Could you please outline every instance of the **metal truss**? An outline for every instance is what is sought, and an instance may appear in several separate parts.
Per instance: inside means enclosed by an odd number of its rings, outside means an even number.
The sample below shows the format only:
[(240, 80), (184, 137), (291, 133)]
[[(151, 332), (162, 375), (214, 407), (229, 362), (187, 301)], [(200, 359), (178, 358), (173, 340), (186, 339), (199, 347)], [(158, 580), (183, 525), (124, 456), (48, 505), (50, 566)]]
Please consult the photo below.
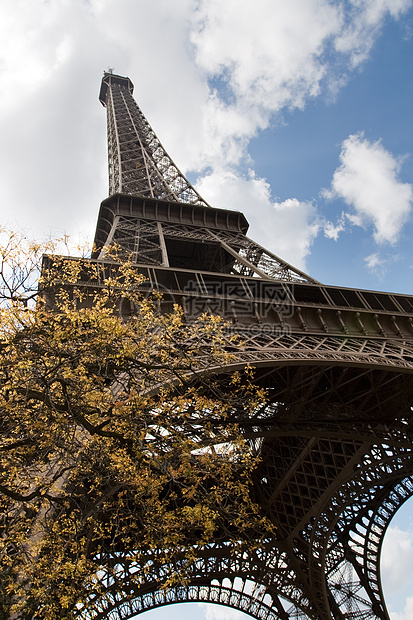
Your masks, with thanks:
[[(387, 443), (369, 435), (372, 418), (356, 420), (353, 437), (346, 436), (337, 428), (331, 437), (322, 414), (310, 437), (295, 432), (309, 412), (301, 407), (280, 390), (279, 395), (290, 410), (295, 410), (295, 422), (288, 434), (267, 431), (279, 403), (267, 407), (252, 421), (261, 441), (262, 464), (256, 479), (256, 498), (277, 526), (276, 535), (254, 550), (240, 549), (234, 552), (225, 541), (217, 542), (199, 552), (198, 559), (191, 562), (179, 557), (171, 558), (168, 564), (158, 558), (156, 551), (147, 551), (143, 564), (119, 551), (102, 559), (97, 599), (90, 599), (78, 613), (83, 618), (125, 620), (155, 607), (186, 601), (216, 602), (244, 612), (255, 618), (278, 620), (308, 619), (319, 620), (388, 620), (380, 580), (380, 552), (385, 531), (394, 513), (413, 493), (413, 468), (412, 433), (398, 432)], [(288, 383), (295, 383), (294, 396), (305, 388), (308, 400), (320, 399), (318, 380), (309, 381), (309, 374), (295, 370), (299, 377), (289, 376)], [(355, 373), (348, 388), (359, 397), (352, 414), (359, 411), (359, 403), (366, 399), (367, 388), (356, 387), (361, 378)], [(169, 589), (161, 587), (170, 574), (185, 574), (185, 583)], [(248, 431), (248, 424), (241, 418), (239, 422)], [(386, 378), (383, 373), (377, 378), (382, 384)], [(273, 377), (271, 385), (283, 382)], [(258, 379), (265, 386), (265, 375)]]
[(342, 613), (341, 617), (357, 620), (366, 618), (388, 619), (380, 579), (380, 553), (385, 531), (393, 515), (405, 500), (413, 495), (413, 477), (404, 478), (405, 471), (413, 469), (412, 448), (392, 448), (384, 446), (373, 446), (372, 450), (366, 454), (352, 479), (331, 498), (328, 506), (312, 525), (310, 540), (311, 551), (310, 569), (312, 592), (319, 603), (320, 615), (322, 610), (333, 606)]
[(201, 197), (180, 171), (168, 155), (132, 96), (133, 85), (129, 79), (106, 72), (103, 79), (100, 100), (107, 107), (109, 178), (110, 194), (126, 193), (187, 203), (209, 206)]
[[(120, 543), (115, 550), (102, 540), (96, 588), (91, 587), (85, 603), (77, 612), (79, 619), (125, 620), (155, 607), (186, 601), (216, 602), (265, 620), (388, 620), (380, 578), (380, 555), (385, 532), (395, 511), (413, 494), (413, 296), (324, 286), (246, 237), (248, 225), (242, 214), (211, 208), (196, 192), (171, 161), (132, 98), (133, 86), (129, 79), (105, 73), (100, 98), (108, 113), (110, 197), (102, 204), (97, 227), (95, 261), (102, 265), (102, 276), (117, 265), (108, 256), (115, 247), (120, 258), (130, 258), (147, 280), (141, 292), (162, 291), (159, 312), (167, 312), (178, 302), (188, 323), (204, 312), (221, 315), (227, 320), (228, 350), (233, 353), (225, 368), (211, 368), (206, 357), (203, 366), (226, 386), (230, 373), (249, 364), (255, 368), (255, 383), (267, 393), (267, 403), (255, 412), (237, 411), (227, 423), (236, 422), (262, 458), (254, 479), (253, 498), (274, 525), (276, 533), (252, 549), (245, 540), (234, 550), (226, 540), (218, 539), (206, 548), (198, 549), (195, 561), (176, 556), (165, 562), (162, 550), (145, 550), (139, 554), (127, 554)], [(184, 574), (182, 583), (170, 588), (163, 587), (170, 575)], [(238, 333), (240, 346), (234, 347), (231, 336)], [(210, 420), (218, 429), (223, 420)]]
[(228, 545), (217, 543), (201, 553), (198, 560), (184, 569), (190, 582), (170, 589), (162, 589), (162, 584), (169, 575), (182, 570), (179, 558), (171, 559), (169, 566), (159, 562), (156, 555), (148, 552), (144, 566), (120, 553), (110, 559), (100, 573), (99, 590), (105, 594), (85, 605), (85, 611), (79, 610), (79, 616), (84, 618), (123, 620), (158, 606), (187, 601), (203, 601), (220, 603), (247, 613), (252, 617), (275, 620), (306, 619), (389, 620), (384, 604), (379, 575), (379, 555), (385, 530), (393, 514), (402, 503), (413, 494), (413, 477), (404, 477), (406, 469), (412, 471), (412, 449), (393, 449), (374, 445), (363, 455), (355, 474), (346, 473), (346, 481), (338, 487), (336, 493), (321, 493), (317, 515), (312, 516), (310, 521), (300, 523), (298, 530), (285, 537), (281, 528), (277, 537), (264, 543), (259, 550), (232, 553)]
[[(116, 598), (109, 599), (102, 604), (100, 609), (92, 618), (100, 619), (119, 620), (129, 618), (154, 608), (181, 602), (206, 602), (220, 604), (243, 612), (254, 618), (269, 620), (281, 620), (292, 617), (291, 615), (286, 616), (283, 609), (279, 612), (259, 599), (256, 591), (249, 594), (235, 588), (212, 585), (193, 585), (176, 587), (168, 590), (162, 590), (152, 591), (133, 598), (129, 601), (116, 602)], [(296, 615), (297, 619), (304, 616)]]
[(102, 259), (111, 247), (119, 248), (121, 257), (130, 259), (137, 264), (170, 266), (175, 261), (174, 267), (187, 266), (189, 262), (187, 253), (183, 252), (179, 264), (173, 244), (179, 243), (183, 250), (185, 243), (192, 247), (191, 260), (194, 260), (194, 252), (198, 251), (198, 257), (195, 257), (196, 264), (209, 265), (209, 271), (259, 278), (272, 279), (278, 281), (317, 283), (314, 279), (284, 261), (241, 233), (211, 229), (203, 227), (163, 222), (121, 215), (116, 215), (104, 247), (99, 251)]
[(261, 331), (257, 329), (249, 333), (244, 330), (239, 330), (245, 339), (245, 351), (236, 353), (237, 360), (257, 366), (268, 364), (277, 364), (290, 362), (306, 364), (319, 363), (332, 363), (350, 365), (366, 365), (370, 367), (381, 367), (400, 368), (413, 370), (413, 344), (394, 340), (383, 341), (376, 339), (345, 337), (321, 336), (312, 334), (278, 333), (270, 329)]
[[(100, 99), (107, 109), (109, 177), (109, 195), (121, 193), (209, 207), (208, 203), (202, 198), (176, 166), (168, 155), (132, 96), (133, 86), (129, 79), (106, 72), (102, 81)], [(209, 250), (213, 250), (212, 241), (220, 248), (220, 261), (224, 261), (217, 270), (224, 272), (260, 277), (269, 277), (280, 280), (316, 283), (314, 279), (266, 250), (244, 235), (206, 229), (196, 230), (192, 227), (164, 226), (164, 230), (160, 227), (148, 242), (153, 248), (152, 264), (167, 264), (167, 253), (165, 245), (165, 237), (194, 240), (201, 238), (204, 243), (211, 241)], [(131, 252), (137, 262), (146, 262), (147, 256), (142, 238), (136, 240), (136, 231), (140, 230), (140, 222), (133, 218), (122, 218), (114, 223), (110, 236), (111, 242), (118, 242), (125, 252)], [(159, 222), (151, 222), (152, 227), (160, 226)]]

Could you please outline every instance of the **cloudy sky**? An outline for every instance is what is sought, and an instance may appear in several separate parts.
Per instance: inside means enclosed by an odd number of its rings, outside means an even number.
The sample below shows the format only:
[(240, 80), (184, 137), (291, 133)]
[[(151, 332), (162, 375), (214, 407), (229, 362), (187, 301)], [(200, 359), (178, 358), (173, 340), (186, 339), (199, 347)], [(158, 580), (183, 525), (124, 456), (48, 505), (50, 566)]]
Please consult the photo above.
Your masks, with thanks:
[[(70, 235), (75, 239), (92, 240), (100, 202), (107, 194), (105, 112), (98, 101), (100, 79), (105, 68), (130, 77), (135, 85), (135, 97), (168, 152), (212, 206), (243, 210), (250, 222), (250, 236), (323, 283), (412, 293), (413, 122), (413, 0), (156, 0), (0, 0), (0, 223), (38, 237)], [(413, 535), (409, 509), (391, 530), (384, 565), (389, 602), (395, 620), (412, 619), (413, 598), (405, 602), (409, 589), (396, 575), (392, 558), (397, 549), (397, 565), (403, 576), (413, 573)], [(217, 608), (197, 608), (198, 617), (213, 620), (223, 617)], [(154, 617), (173, 617), (171, 610), (151, 613)]]

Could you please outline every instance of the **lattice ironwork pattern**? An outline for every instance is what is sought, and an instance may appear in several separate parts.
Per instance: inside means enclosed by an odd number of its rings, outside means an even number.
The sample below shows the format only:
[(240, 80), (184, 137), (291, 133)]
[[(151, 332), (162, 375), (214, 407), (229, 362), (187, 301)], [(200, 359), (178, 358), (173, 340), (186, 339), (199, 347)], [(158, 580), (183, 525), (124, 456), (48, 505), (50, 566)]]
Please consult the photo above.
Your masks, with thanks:
[[(272, 279), (277, 281), (317, 283), (317, 281), (273, 254), (240, 232), (213, 230), (203, 227), (161, 222), (147, 219), (115, 214), (111, 229), (104, 247), (100, 250), (100, 257), (104, 259), (105, 253), (110, 247), (115, 246), (120, 249), (120, 255), (124, 258), (129, 258), (137, 264), (149, 264), (182, 267), (188, 266), (188, 252), (191, 247), (191, 266), (208, 266), (209, 271), (259, 278)], [(150, 245), (152, 254), (150, 260), (145, 247)], [(181, 253), (180, 259), (177, 249), (178, 242)]]
[[(96, 578), (99, 583), (77, 615), (84, 620), (125, 620), (155, 607), (186, 601), (216, 602), (245, 612), (258, 620), (388, 620), (380, 578), (380, 553), (385, 532), (394, 513), (413, 493), (413, 296), (324, 286), (245, 236), (248, 224), (242, 214), (211, 208), (197, 193), (172, 162), (133, 99), (130, 79), (105, 73), (100, 98), (107, 108), (109, 155), (110, 197), (102, 204), (97, 227), (95, 261), (102, 265), (102, 276), (117, 265), (108, 259), (108, 251), (115, 245), (121, 257), (129, 257), (147, 280), (141, 292), (162, 291), (159, 312), (168, 312), (174, 304), (181, 304), (188, 323), (204, 312), (222, 315), (228, 322), (228, 346), (233, 353), (232, 365), (212, 369), (205, 358), (205, 370), (215, 374), (225, 388), (230, 373), (249, 364), (255, 368), (255, 383), (267, 393), (267, 404), (254, 412), (237, 412), (234, 421), (261, 456), (253, 487), (254, 499), (277, 529), (256, 549), (234, 549), (222, 538), (201, 551), (194, 561), (173, 556), (166, 565), (159, 550), (146, 550), (144, 562), (103, 540), (100, 550), (101, 569)], [(165, 581), (185, 564), (185, 583), (165, 589)], [(231, 338), (235, 331), (242, 342), (235, 351)], [(210, 420), (218, 429), (223, 420)]]
[[(179, 559), (172, 560), (168, 566), (157, 561), (156, 553), (148, 554), (144, 568), (120, 552), (112, 560), (109, 571), (101, 570), (100, 585), (105, 594), (84, 612), (79, 610), (80, 617), (123, 619), (156, 607), (180, 601), (202, 601), (217, 602), (241, 610), (253, 617), (277, 620), (313, 618), (318, 620), (337, 619), (388, 619), (382, 596), (379, 573), (379, 555), (384, 533), (394, 512), (413, 492), (413, 479), (403, 474), (412, 467), (412, 447), (368, 445), (361, 439), (346, 442), (321, 440), (279, 441), (264, 439), (263, 452), (264, 460), (256, 485), (272, 491), (270, 497), (262, 497), (278, 525), (277, 536), (263, 544), (259, 549), (234, 555), (226, 545), (218, 542), (185, 570), (190, 576), (190, 584), (165, 590), (160, 587), (169, 574), (180, 569)], [(279, 469), (280, 459), (267, 455), (275, 449), (283, 454), (284, 476)], [(289, 515), (290, 508), (294, 508), (294, 519), (280, 519), (280, 514)], [(285, 496), (277, 486), (290, 488), (290, 500)], [(301, 481), (301, 491), (296, 481)], [(297, 507), (297, 497), (302, 504)]]
[(209, 206), (196, 191), (180, 171), (168, 155), (132, 96), (133, 86), (129, 79), (107, 73), (104, 77), (100, 100), (107, 108), (109, 169), (110, 194), (121, 193), (137, 194), (150, 197), (179, 201), (191, 204)]

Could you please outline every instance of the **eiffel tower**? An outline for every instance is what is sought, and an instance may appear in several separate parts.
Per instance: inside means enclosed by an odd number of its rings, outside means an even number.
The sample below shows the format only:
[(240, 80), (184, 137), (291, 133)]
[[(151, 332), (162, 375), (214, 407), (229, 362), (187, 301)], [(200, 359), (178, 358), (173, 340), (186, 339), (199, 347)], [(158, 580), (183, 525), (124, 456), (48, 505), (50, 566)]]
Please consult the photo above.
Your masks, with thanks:
[(210, 207), (171, 160), (133, 98), (133, 84), (129, 78), (105, 72), (99, 97), (107, 112), (110, 196), (101, 205), (96, 232), (94, 260), (103, 261), (108, 248), (114, 244), (134, 262), (146, 277), (149, 289), (162, 291), (162, 312), (168, 312), (174, 302), (181, 304), (189, 322), (205, 311), (224, 316), (245, 341), (245, 348), (236, 354), (234, 369), (250, 364), (256, 368), (255, 381), (269, 393), (270, 402), (252, 418), (240, 421), (245, 436), (260, 445), (261, 461), (254, 488), (255, 499), (276, 526), (276, 538), (255, 551), (235, 558), (225, 544), (217, 544), (199, 558), (187, 584), (163, 591), (161, 568), (145, 571), (138, 587), (135, 574), (125, 561), (116, 583), (109, 583), (105, 595), (93, 611), (92, 618), (126, 619), (156, 607), (176, 602), (197, 601), (219, 603), (242, 611), (257, 619), (276, 620), (309, 619), (326, 620), (389, 620), (380, 579), (380, 555), (385, 531), (397, 509), (413, 494), (412, 440), (413, 436), (413, 296), (323, 285), (247, 237), (248, 224), (242, 213)]

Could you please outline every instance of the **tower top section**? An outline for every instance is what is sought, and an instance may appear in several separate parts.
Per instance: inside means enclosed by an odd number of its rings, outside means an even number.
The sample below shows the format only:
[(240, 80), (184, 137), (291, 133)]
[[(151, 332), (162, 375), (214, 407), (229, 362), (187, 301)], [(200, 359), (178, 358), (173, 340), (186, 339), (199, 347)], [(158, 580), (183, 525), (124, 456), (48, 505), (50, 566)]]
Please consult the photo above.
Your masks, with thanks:
[(105, 72), (102, 80), (99, 99), (106, 108), (107, 116), (109, 181), (109, 192), (110, 196), (118, 193), (201, 206), (210, 208), (207, 202), (203, 199), (170, 158), (132, 96), (134, 87), (129, 78)]
[(102, 79), (100, 92), (99, 99), (102, 105), (106, 107), (106, 98), (108, 90), (112, 85), (116, 84), (124, 88), (128, 89), (129, 93), (133, 96), (134, 86), (130, 78), (117, 75), (110, 72), (104, 72), (104, 76)]
[(109, 164), (109, 198), (102, 203), (95, 237), (96, 257), (103, 260), (108, 249), (113, 243), (137, 264), (188, 270), (197, 270), (213, 273), (292, 282), (317, 283), (314, 279), (300, 271), (246, 237), (248, 222), (240, 212), (212, 208), (199, 194), (177, 167), (165, 150), (132, 96), (134, 88), (130, 78), (104, 72), (99, 99), (107, 111), (108, 158)]

